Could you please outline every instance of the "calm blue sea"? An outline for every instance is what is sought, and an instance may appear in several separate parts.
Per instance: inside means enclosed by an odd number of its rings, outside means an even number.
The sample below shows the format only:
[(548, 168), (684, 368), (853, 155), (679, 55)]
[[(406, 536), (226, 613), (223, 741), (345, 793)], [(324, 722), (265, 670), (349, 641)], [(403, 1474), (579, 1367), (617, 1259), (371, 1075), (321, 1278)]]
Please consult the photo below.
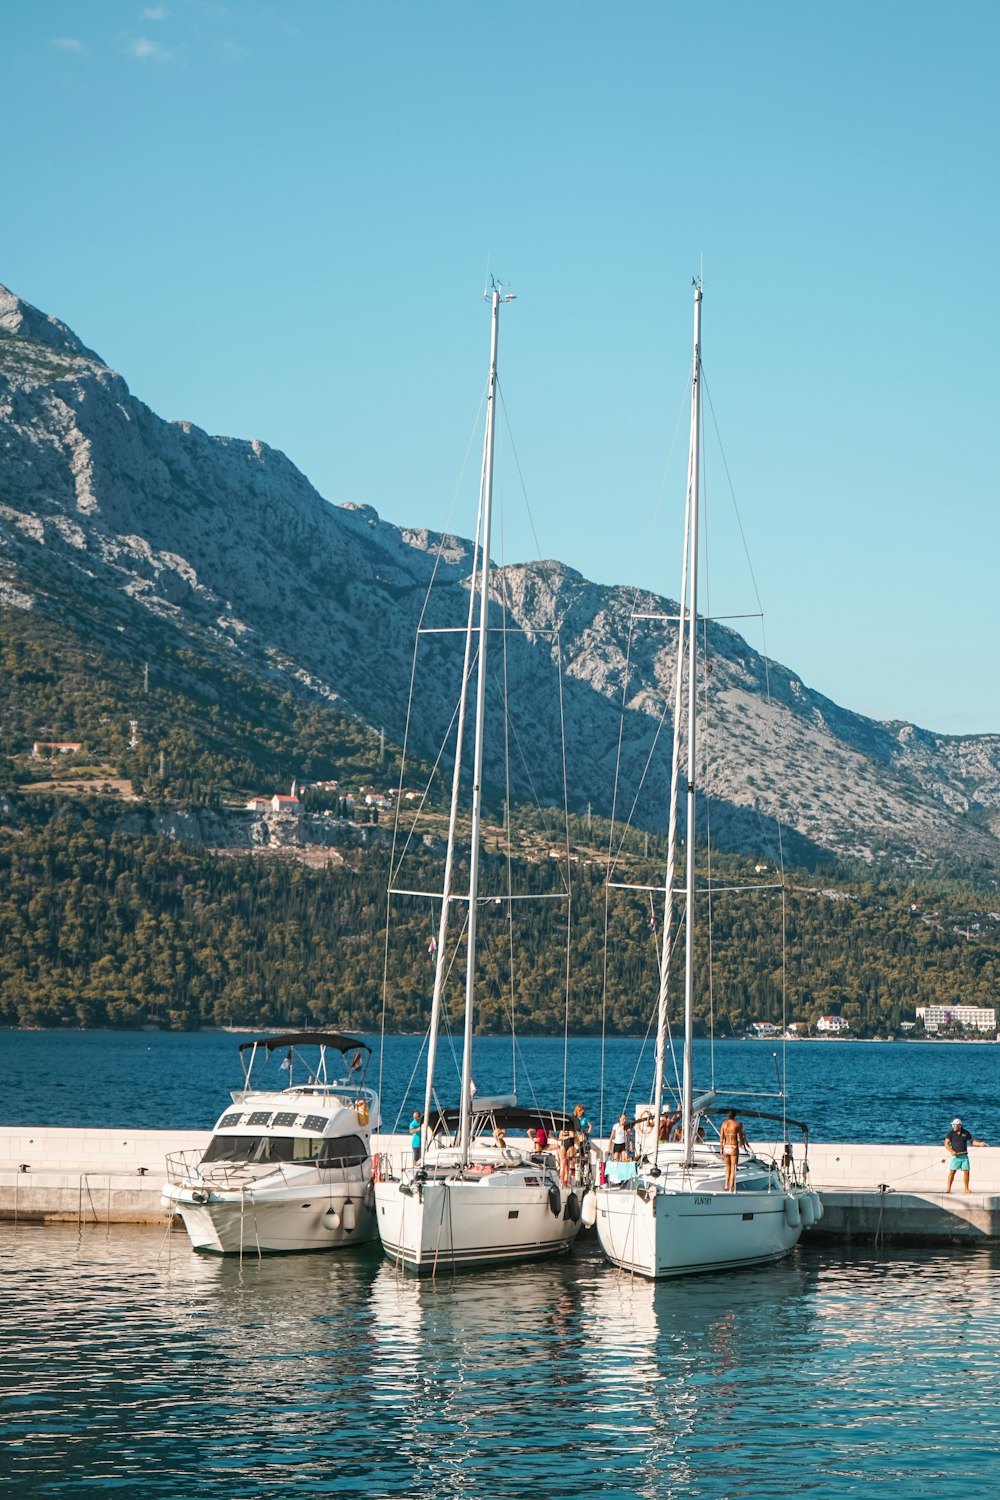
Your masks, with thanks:
[[(400, 1277), (374, 1246), (332, 1254), (235, 1263), (193, 1254), (183, 1230), (0, 1224), (0, 1495), (16, 1497), (111, 1496), (244, 1500), (333, 1495), (424, 1500), (554, 1500), (561, 1496), (629, 1500), (959, 1500), (1000, 1489), (1000, 1253), (988, 1248), (914, 1253), (803, 1245), (778, 1266), (652, 1286), (605, 1265), (591, 1238), (560, 1262), (420, 1283)], [(0, 1033), (1, 1123), (209, 1127), (239, 1075), (234, 1035)], [(938, 1140), (956, 1107), (987, 1139), (996, 1138), (998, 1048), (985, 1045), (798, 1043), (787, 1048), (792, 1103), (820, 1139)], [(766, 1043), (731, 1043), (717, 1049), (716, 1072), (748, 1089), (770, 1089), (775, 1065)], [(527, 1044), (517, 1068), (522, 1098), (531, 1097), (523, 1067), (529, 1065), (538, 1097), (562, 1099), (563, 1043)], [(387, 1123), (391, 1124), (419, 1058), (418, 1038), (389, 1038), (383, 1060)], [(571, 1042), (567, 1098), (600, 1109), (601, 1045)], [(604, 1054), (606, 1112), (626, 1098), (639, 1044), (616, 1041)], [(482, 1092), (510, 1085), (510, 1044), (477, 1048), (476, 1075)], [(704, 1083), (711, 1069), (703, 1048), (695, 1071)]]
[[(783, 1047), (760, 1041), (729, 1041), (715, 1044), (696, 1043), (695, 1085), (741, 1089), (740, 1109), (749, 1126), (755, 1110), (775, 1110), (779, 1076), (786, 1077), (789, 1115), (808, 1124), (816, 1141), (940, 1142), (956, 1111), (983, 1139), (1000, 1141), (1000, 1045), (993, 1043), (801, 1041)], [(242, 1078), (237, 1048), (250, 1034), (219, 1033), (0, 1032), (0, 1124), (157, 1128), (210, 1128)], [(652, 1048), (638, 1040), (528, 1039), (515, 1052), (509, 1039), (476, 1039), (474, 1075), (480, 1094), (504, 1093), (516, 1085), (520, 1100), (560, 1106), (583, 1102), (605, 1132), (621, 1110), (651, 1097)], [(389, 1036), (380, 1049), (378, 1037), (364, 1038), (374, 1047), (367, 1080), (382, 1088), (384, 1128), (392, 1129), (404, 1111), (423, 1098), (422, 1037)], [(459, 1069), (458, 1043), (445, 1038), (439, 1054), (439, 1096), (445, 1105), (455, 1101)], [(280, 1084), (288, 1075), (273, 1072)]]
[(435, 1500), (545, 1500), (589, 1495), (618, 1500), (967, 1500), (1000, 1487), (1000, 1257), (988, 1250), (914, 1257), (864, 1250), (824, 1252), (804, 1246), (775, 1267), (657, 1285), (634, 1280), (604, 1264), (591, 1245), (549, 1265), (420, 1283), (400, 1278), (375, 1249), (239, 1263), (196, 1256), (181, 1233), (150, 1229), (70, 1229), (0, 1226), (0, 1494), (28, 1497), (111, 1496), (246, 1500), (337, 1495)]

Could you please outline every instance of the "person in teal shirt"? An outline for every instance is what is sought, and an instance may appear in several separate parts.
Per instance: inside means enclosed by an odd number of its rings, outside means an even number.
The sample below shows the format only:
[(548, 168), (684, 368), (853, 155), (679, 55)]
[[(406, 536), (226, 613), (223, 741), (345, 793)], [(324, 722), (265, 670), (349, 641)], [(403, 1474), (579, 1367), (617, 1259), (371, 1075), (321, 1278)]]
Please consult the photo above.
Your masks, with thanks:
[(412, 1153), (414, 1167), (419, 1164), (422, 1146), (422, 1119), (420, 1114), (414, 1109), (410, 1124)]
[(575, 1122), (576, 1138), (576, 1158), (577, 1170), (586, 1179), (590, 1150), (590, 1142), (591, 1122), (582, 1105), (577, 1103), (573, 1112)]
[(951, 1129), (945, 1138), (944, 1145), (951, 1153), (946, 1189), (946, 1193), (950, 1193), (954, 1177), (957, 1171), (962, 1171), (965, 1193), (970, 1193), (970, 1165), (968, 1152), (970, 1146), (985, 1147), (986, 1142), (975, 1137), (963, 1127), (962, 1119), (956, 1117), (952, 1122)]

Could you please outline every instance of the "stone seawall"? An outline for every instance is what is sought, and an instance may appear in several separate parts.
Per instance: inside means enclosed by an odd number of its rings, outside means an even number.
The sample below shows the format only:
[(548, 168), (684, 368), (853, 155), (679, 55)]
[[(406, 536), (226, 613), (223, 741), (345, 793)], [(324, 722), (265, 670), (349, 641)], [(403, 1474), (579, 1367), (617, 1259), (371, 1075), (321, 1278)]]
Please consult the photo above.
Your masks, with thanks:
[(130, 1130), (0, 1127), (0, 1218), (53, 1222), (164, 1223), (167, 1216), (160, 1202), (167, 1154), (205, 1148), (210, 1131), (134, 1131)]

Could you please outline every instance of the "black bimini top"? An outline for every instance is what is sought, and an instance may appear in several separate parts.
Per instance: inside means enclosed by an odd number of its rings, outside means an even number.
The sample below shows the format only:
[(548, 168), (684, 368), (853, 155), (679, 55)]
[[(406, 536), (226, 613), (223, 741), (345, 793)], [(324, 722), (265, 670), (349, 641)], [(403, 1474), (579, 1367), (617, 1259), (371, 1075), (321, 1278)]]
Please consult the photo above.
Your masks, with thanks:
[(372, 1049), (368, 1044), (361, 1040), (333, 1032), (304, 1031), (274, 1035), (269, 1035), (239, 1044), (239, 1053), (262, 1045), (269, 1052), (280, 1047), (286, 1048), (301, 1045), (312, 1045), (327, 1046), (345, 1053), (350, 1050), (361, 1048), (370, 1054)]
[[(754, 1110), (745, 1110), (748, 1120), (770, 1120), (794, 1127), (800, 1131), (805, 1139), (809, 1134), (809, 1126), (805, 1123), (780, 1114), (770, 1112)], [(727, 1113), (729, 1106), (714, 1106), (699, 1112), (707, 1115)]]
[[(559, 1131), (578, 1128), (578, 1122), (575, 1116), (558, 1110), (502, 1105), (497, 1107), (479, 1110), (473, 1109), (473, 1126), (485, 1124), (505, 1130), (524, 1130), (544, 1126), (551, 1134)], [(452, 1134), (456, 1133), (460, 1124), (461, 1111), (456, 1108), (446, 1108), (442, 1111), (432, 1110), (430, 1122), (432, 1133), (443, 1124)]]

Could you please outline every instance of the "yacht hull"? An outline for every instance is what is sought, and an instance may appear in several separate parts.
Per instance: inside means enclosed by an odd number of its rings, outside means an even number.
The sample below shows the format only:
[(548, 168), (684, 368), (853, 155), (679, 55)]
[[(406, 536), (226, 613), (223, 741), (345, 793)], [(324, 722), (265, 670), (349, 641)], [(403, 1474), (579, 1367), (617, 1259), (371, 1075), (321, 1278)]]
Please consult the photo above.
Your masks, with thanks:
[[(308, 1182), (292, 1183), (258, 1192), (229, 1190), (207, 1192), (205, 1187), (168, 1187), (163, 1194), (164, 1206), (180, 1216), (196, 1251), (225, 1255), (272, 1254), (333, 1250), (374, 1240), (377, 1235), (375, 1213), (365, 1200), (365, 1189), (369, 1179), (360, 1173), (356, 1181), (332, 1183)], [(347, 1227), (353, 1218), (353, 1230)]]
[(541, 1179), (534, 1183), (514, 1174), (497, 1173), (469, 1180), (456, 1175), (412, 1180), (388, 1179), (375, 1185), (377, 1223), (384, 1251), (403, 1268), (420, 1273), (540, 1259), (567, 1251), (579, 1229), (581, 1192), (557, 1187)]
[(665, 1190), (649, 1184), (626, 1184), (596, 1188), (596, 1229), (603, 1252), (615, 1265), (652, 1279), (740, 1268), (779, 1259), (793, 1249), (801, 1236), (801, 1215), (785, 1206), (796, 1199), (782, 1190), (698, 1191)]

